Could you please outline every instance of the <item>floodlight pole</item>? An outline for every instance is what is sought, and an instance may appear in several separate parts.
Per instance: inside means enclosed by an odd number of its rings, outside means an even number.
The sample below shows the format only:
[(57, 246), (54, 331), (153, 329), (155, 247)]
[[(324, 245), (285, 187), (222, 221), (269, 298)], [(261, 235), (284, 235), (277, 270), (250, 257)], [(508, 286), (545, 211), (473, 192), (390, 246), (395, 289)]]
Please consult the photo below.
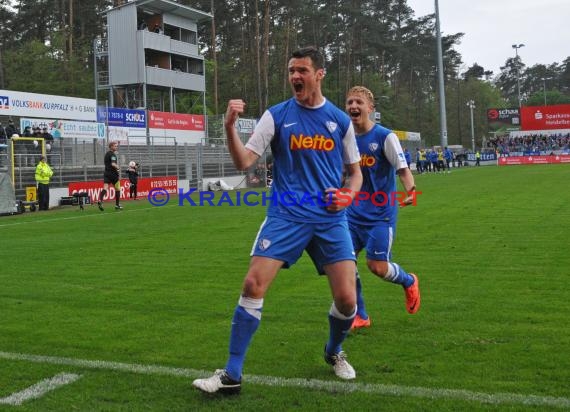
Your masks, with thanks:
[(435, 0), (435, 7), (437, 47), (438, 80), (438, 87), (440, 119), (440, 144), (443, 148), (447, 146), (447, 133), (446, 110), (445, 97), (444, 82), (444, 78), (443, 57), (440, 24), (438, 0)]
[(516, 59), (516, 66), (517, 72), (516, 70), (517, 78), (517, 86), (518, 104), (519, 108), (521, 107), (521, 103), (520, 82), (520, 67), (518, 55), (518, 49), (523, 47), (526, 45), (522, 44), (513, 44), (511, 47), (515, 49)]
[(472, 151), (475, 152), (475, 138), (474, 127), (473, 110), (476, 106), (474, 100), (469, 100), (467, 103), (468, 108), (469, 106), (470, 111), (471, 131), (471, 133)]

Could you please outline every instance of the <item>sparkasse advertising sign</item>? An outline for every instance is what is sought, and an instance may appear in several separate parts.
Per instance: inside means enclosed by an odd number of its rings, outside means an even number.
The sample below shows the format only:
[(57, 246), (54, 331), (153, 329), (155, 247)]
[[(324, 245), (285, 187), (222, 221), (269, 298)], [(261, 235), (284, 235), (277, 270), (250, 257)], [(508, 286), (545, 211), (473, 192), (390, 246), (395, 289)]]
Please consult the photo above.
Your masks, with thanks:
[(570, 129), (570, 104), (560, 104), (562, 105), (539, 106), (529, 106), (521, 108), (522, 126), (522, 130), (541, 130), (564, 129)]
[(148, 111), (148, 119), (149, 136), (157, 138), (163, 137), (171, 139), (170, 145), (175, 141), (179, 144), (187, 143), (192, 144), (200, 143), (205, 136), (205, 117), (201, 115), (176, 113), (166, 112)]

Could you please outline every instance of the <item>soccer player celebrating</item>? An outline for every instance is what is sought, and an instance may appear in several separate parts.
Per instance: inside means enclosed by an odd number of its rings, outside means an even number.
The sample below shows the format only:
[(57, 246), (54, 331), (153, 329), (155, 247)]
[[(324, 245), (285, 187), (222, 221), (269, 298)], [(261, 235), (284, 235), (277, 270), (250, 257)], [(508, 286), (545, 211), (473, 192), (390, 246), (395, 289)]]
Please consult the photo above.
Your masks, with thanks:
[[(344, 209), (347, 205), (341, 203), (337, 193), (342, 181), (343, 165), (350, 177), (347, 186), (351, 199), (363, 183), (359, 163), (360, 158), (355, 140), (353, 127), (347, 115), (322, 96), (321, 85), (325, 73), (323, 56), (316, 48), (308, 47), (293, 52), (288, 63), (288, 77), (294, 97), (270, 108), (263, 114), (246, 146), (241, 142), (235, 126), (238, 116), (245, 111), (245, 103), (238, 99), (229, 101), (225, 121), (229, 151), (237, 168), (244, 170), (253, 165), (269, 145), (273, 154), (273, 172), (272, 199), (280, 199), (282, 194), (293, 194), (307, 201), (293, 205), (275, 201), (269, 204), (266, 219), (262, 224), (253, 246), (250, 264), (233, 317), (229, 345), (229, 356), (225, 368), (218, 370), (210, 378), (194, 380), (193, 385), (204, 392), (236, 393), (240, 391), (244, 359), (251, 340), (260, 323), (265, 294), (281, 268), (287, 268), (296, 262), (305, 249), (311, 258), (320, 274), (327, 274), (333, 300), (328, 316), (329, 338), (324, 349), (324, 357), (340, 379), (355, 379), (355, 370), (348, 362), (341, 345), (350, 329), (356, 312), (355, 258)], [(328, 193), (332, 202), (322, 202), (323, 193)]]
[(113, 141), (109, 143), (109, 149), (104, 158), (104, 163), (105, 167), (104, 174), (104, 187), (99, 196), (98, 205), (99, 210), (104, 211), (102, 201), (108, 190), (110, 183), (115, 187), (115, 209), (121, 211), (122, 207), (119, 202), (120, 198), (119, 173), (120, 168), (119, 168), (117, 155), (118, 147), (118, 142)]
[[(390, 261), (392, 244), (394, 237), (399, 206), (392, 195), (396, 190), (396, 182), (395, 175), (397, 174), (407, 194), (402, 203), (407, 206), (412, 203), (415, 189), (414, 178), (408, 166), (397, 136), (390, 130), (373, 122), (369, 115), (374, 112), (374, 98), (371, 91), (361, 86), (355, 86), (347, 93), (346, 108), (355, 129), (357, 144), (362, 157), (361, 168), (363, 177), (362, 192), (369, 192), (370, 198), (352, 204), (347, 211), (350, 231), (356, 253), (366, 248), (367, 265), (372, 273), (389, 282), (402, 285), (405, 292), (407, 311), (411, 314), (416, 313), (420, 306), (420, 294), (417, 276), (408, 273), (396, 263)], [(356, 277), (358, 310), (352, 328), (370, 327), (371, 322), (365, 308), (360, 279), (357, 272)], [(373, 193), (382, 193), (387, 196), (387, 200), (372, 201)]]

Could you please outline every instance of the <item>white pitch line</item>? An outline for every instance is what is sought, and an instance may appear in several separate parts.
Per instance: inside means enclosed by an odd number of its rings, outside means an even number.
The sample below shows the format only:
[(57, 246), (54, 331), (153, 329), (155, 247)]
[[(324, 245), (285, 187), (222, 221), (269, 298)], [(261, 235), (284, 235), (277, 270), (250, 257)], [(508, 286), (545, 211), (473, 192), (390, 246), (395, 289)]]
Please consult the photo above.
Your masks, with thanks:
[[(296, 387), (336, 393), (355, 393), (359, 392), (379, 395), (398, 396), (408, 396), (420, 398), (439, 399), (451, 399), (492, 404), (516, 404), (528, 406), (548, 406), (562, 408), (570, 408), (570, 398), (518, 394), (512, 393), (498, 393), (492, 394), (456, 389), (437, 389), (421, 387), (336, 381), (327, 381), (311, 379), (287, 378), (255, 375), (244, 375), (244, 382), (275, 387)], [(151, 375), (165, 375), (192, 378), (211, 376), (211, 372), (200, 370), (152, 365), (131, 364), (117, 362), (79, 359), (4, 352), (0, 352), (0, 359), (14, 360), (61, 365), (65, 365), (93, 369), (111, 370)]]
[(80, 375), (63, 373), (61, 373), (51, 378), (45, 379), (21, 391), (4, 398), (0, 398), (0, 404), (4, 404), (16, 406), (20, 405), (28, 400), (40, 398), (48, 392), (57, 389), (57, 388), (74, 382), (80, 378)]

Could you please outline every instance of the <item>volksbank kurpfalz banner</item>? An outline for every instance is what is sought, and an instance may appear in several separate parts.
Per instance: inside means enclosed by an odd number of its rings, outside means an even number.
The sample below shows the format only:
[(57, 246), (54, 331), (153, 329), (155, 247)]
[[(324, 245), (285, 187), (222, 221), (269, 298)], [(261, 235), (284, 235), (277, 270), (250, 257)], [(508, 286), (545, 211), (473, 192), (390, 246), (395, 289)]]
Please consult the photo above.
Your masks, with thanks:
[(24, 130), (28, 126), (32, 129), (36, 127), (42, 128), (47, 127), (48, 131), (55, 139), (64, 138), (74, 138), (80, 141), (96, 139), (104, 139), (106, 135), (105, 123), (90, 122), (74, 121), (57, 119), (33, 118), (20, 118), (20, 130)]
[(7, 90), (0, 90), (0, 115), (6, 116), (23, 117), (53, 118), (62, 119), (92, 121), (96, 121), (96, 103), (94, 99), (89, 99), (61, 96), (20, 92)]
[(103, 106), (98, 106), (97, 115), (97, 122), (105, 123), (109, 126), (135, 128), (146, 128), (146, 115), (145, 110), (107, 107)]

